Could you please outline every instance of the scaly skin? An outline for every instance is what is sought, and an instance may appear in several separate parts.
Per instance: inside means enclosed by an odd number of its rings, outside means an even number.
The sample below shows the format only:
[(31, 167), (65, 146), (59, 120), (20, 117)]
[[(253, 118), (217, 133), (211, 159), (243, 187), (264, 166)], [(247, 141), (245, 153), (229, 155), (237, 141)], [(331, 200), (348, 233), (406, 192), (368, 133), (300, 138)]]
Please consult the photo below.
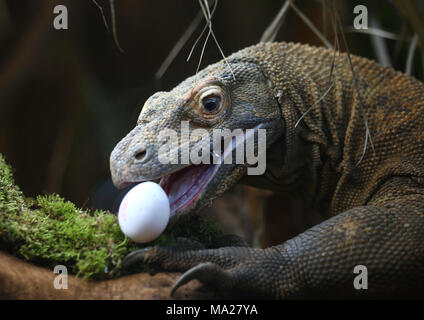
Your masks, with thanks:
[[(419, 81), (369, 60), (352, 55), (352, 63), (358, 80), (356, 84), (346, 55), (305, 45), (285, 43), (261, 43), (227, 57), (236, 79), (223, 61), (210, 66), (182, 83), (170, 92), (157, 93), (146, 102), (135, 129), (117, 145), (111, 156), (111, 171), (114, 182), (119, 188), (129, 182), (156, 179), (183, 167), (179, 165), (161, 165), (157, 160), (157, 133), (164, 128), (179, 129), (181, 120), (191, 120), (195, 128), (201, 127), (210, 131), (215, 128), (247, 129), (262, 123), (267, 130), (267, 170), (263, 176), (247, 176), (245, 165), (223, 165), (194, 204), (179, 214), (199, 209), (239, 181), (274, 190), (290, 190), (298, 195), (328, 219), (280, 245), (264, 249), (256, 249), (243, 246), (212, 249), (177, 249), (157, 247), (134, 253), (127, 259), (128, 264), (140, 260), (163, 269), (186, 271), (175, 288), (196, 277), (223, 290), (235, 290), (255, 297), (288, 298), (327, 294), (327, 296), (378, 296), (420, 292), (424, 287), (424, 85)], [(196, 93), (199, 87), (206, 86), (213, 80), (221, 89), (224, 102), (223, 110), (216, 115), (204, 115)], [(368, 271), (368, 290), (354, 290), (353, 282), (356, 275), (353, 271), (356, 265), (365, 265)], [(147, 155), (140, 161), (133, 156), (146, 147)], [(366, 122), (373, 141), (366, 140)]]

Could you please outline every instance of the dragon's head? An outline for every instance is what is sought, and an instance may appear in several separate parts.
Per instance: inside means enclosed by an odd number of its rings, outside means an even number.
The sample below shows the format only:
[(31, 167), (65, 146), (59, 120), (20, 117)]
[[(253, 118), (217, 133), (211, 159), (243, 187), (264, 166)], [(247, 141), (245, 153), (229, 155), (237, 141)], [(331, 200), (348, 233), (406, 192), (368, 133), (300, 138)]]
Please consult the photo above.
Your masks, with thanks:
[[(250, 62), (242, 62), (230, 57), (227, 62), (223, 61), (206, 68), (194, 76), (187, 79), (169, 92), (157, 92), (146, 101), (135, 128), (115, 147), (110, 158), (110, 166), (114, 184), (119, 188), (138, 182), (150, 180), (158, 181), (169, 196), (172, 217), (203, 207), (236, 183), (242, 177), (247, 174), (249, 167), (257, 167), (256, 174), (264, 169), (265, 164), (258, 162), (266, 159), (266, 150), (283, 132), (281, 113), (270, 82), (257, 64)], [(251, 145), (258, 163), (254, 164), (243, 156), (237, 160), (236, 156), (237, 150), (248, 150), (247, 137), (256, 137)], [(260, 133), (265, 139), (260, 140), (259, 129), (266, 129)]]

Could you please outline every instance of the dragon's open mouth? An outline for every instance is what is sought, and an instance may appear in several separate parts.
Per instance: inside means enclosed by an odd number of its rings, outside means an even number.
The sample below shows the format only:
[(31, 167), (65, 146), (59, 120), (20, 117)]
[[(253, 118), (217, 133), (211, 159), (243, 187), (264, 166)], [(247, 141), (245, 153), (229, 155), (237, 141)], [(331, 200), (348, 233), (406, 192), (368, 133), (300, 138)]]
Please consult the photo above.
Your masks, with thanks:
[(211, 164), (200, 164), (198, 165), (191, 165), (183, 169), (163, 177), (160, 181), (160, 185), (168, 195), (170, 203), (171, 216), (175, 214), (177, 210), (182, 210), (187, 208), (196, 201), (216, 173), (218, 166)]
[[(233, 151), (241, 144), (244, 144), (246, 140), (252, 138), (255, 131), (262, 126), (258, 125), (252, 130), (245, 134), (245, 132), (242, 133), (243, 139), (240, 140), (236, 139), (237, 135), (231, 138), (231, 142), (226, 145), (221, 142), (221, 155), (218, 164), (207, 164), (191, 165), (180, 170), (162, 177), (159, 183), (167, 194), (170, 202), (170, 213), (173, 217), (177, 211), (186, 209), (196, 201), (213, 178), (223, 162), (227, 157), (231, 156)], [(210, 163), (214, 163), (213, 158), (211, 153)]]

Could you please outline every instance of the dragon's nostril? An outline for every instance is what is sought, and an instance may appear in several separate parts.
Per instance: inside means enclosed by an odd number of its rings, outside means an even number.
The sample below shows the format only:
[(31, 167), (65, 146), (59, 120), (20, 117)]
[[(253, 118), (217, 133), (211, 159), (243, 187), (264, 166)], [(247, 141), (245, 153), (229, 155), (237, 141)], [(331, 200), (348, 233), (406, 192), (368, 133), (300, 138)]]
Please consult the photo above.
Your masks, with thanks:
[(141, 161), (145, 158), (147, 153), (146, 150), (147, 149), (141, 149), (140, 151), (135, 154), (135, 158), (137, 161)]

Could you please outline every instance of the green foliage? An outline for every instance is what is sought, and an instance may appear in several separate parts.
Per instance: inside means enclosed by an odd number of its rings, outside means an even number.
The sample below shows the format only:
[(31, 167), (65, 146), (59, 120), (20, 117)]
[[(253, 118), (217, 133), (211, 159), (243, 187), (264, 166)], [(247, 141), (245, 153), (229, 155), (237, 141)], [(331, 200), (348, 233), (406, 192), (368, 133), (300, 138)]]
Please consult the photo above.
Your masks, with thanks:
[(14, 184), (12, 173), (10, 169), (6, 164), (4, 158), (0, 153), (0, 212), (7, 214), (9, 213), (11, 214), (19, 212), (24, 202), (23, 196), (21, 192)]
[[(84, 278), (101, 279), (114, 277), (123, 274), (119, 268), (123, 258), (132, 251), (142, 247), (127, 238), (120, 230), (116, 215), (109, 212), (81, 210), (72, 203), (63, 199), (57, 195), (51, 195), (39, 196), (35, 199), (24, 199), (23, 194), (14, 183), (11, 170), (0, 153), (0, 247), (26, 260), (51, 268), (55, 265), (60, 264), (66, 265), (69, 271)], [(173, 245), (175, 237), (186, 237), (200, 242), (208, 246), (221, 234), (215, 224), (204, 220), (197, 215), (190, 218), (182, 219), (164, 232), (160, 237), (147, 245)]]

